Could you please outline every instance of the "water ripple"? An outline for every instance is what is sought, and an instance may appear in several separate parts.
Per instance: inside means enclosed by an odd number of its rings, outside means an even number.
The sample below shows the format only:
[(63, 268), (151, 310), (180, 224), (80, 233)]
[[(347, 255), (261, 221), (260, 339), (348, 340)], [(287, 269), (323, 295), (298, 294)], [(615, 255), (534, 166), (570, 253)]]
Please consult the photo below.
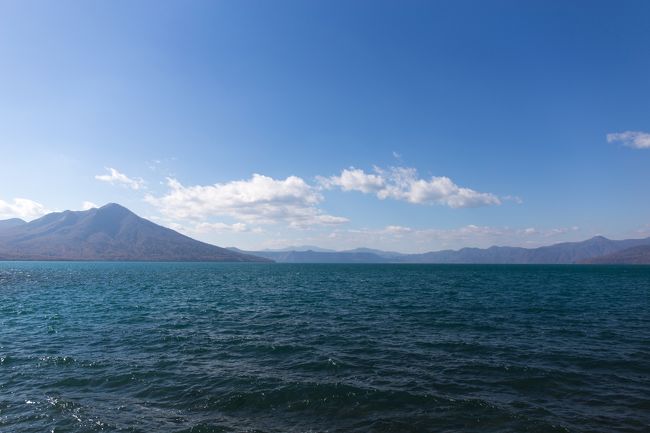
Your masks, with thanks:
[(650, 432), (650, 267), (508, 266), (321, 265), (96, 263), (4, 263), (0, 268), (0, 431), (23, 432), (368, 432)]

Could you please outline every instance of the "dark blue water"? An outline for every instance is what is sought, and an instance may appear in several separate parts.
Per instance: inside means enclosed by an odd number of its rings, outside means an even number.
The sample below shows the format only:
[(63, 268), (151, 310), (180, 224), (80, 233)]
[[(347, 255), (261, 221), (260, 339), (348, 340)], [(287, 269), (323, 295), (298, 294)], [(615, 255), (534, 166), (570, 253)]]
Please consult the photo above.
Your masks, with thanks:
[(0, 263), (0, 432), (74, 432), (107, 431), (142, 432), (349, 432), (650, 432), (650, 267), (353, 265), (30, 263)]

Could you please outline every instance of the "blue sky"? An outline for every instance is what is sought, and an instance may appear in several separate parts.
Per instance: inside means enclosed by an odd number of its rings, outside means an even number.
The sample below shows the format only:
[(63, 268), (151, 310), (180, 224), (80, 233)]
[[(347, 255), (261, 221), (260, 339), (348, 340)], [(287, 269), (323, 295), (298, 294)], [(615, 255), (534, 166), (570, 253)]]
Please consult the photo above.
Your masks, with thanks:
[(119, 202), (141, 215), (210, 243), (252, 249), (307, 244), (340, 249), (364, 246), (405, 251), (423, 251), (467, 246), (512, 245), (535, 246), (602, 234), (614, 238), (650, 236), (650, 43), (650, 4), (646, 1), (391, 1), (229, 1), (58, 1), (0, 1), (0, 218), (20, 217), (30, 220), (46, 212)]

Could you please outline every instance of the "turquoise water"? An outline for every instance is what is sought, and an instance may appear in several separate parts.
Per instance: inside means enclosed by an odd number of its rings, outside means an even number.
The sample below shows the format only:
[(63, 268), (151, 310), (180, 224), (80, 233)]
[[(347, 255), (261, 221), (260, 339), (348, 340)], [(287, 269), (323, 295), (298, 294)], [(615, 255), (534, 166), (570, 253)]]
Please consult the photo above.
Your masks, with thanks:
[(0, 432), (74, 432), (107, 431), (140, 432), (367, 432), (650, 432), (650, 267), (216, 264), (86, 263), (4, 263), (0, 263)]

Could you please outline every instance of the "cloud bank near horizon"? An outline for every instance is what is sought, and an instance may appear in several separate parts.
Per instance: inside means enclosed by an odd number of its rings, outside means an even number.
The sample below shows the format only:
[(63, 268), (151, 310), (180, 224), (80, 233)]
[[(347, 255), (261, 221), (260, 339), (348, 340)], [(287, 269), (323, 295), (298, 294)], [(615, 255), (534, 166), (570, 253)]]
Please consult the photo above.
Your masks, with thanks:
[[(504, 227), (469, 224), (451, 228), (419, 228), (396, 225), (390, 225), (380, 228), (335, 228), (327, 234), (317, 234), (294, 239), (276, 239), (265, 244), (263, 248), (282, 248), (297, 244), (314, 245), (336, 250), (347, 250), (359, 247), (367, 247), (382, 250), (398, 251), (404, 253), (418, 253), (468, 247), (484, 248), (496, 245), (527, 247), (535, 247), (547, 245), (566, 240), (575, 240), (576, 235), (584, 234), (579, 226), (542, 228), (538, 227)], [(407, 249), (402, 247), (408, 245)]]

